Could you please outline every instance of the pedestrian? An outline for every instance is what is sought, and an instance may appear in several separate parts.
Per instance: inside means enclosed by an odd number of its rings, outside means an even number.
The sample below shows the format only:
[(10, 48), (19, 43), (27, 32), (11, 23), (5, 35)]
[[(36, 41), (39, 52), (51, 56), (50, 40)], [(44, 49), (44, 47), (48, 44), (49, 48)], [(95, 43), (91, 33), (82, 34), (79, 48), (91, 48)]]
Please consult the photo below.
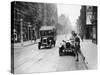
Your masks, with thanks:
[(81, 50), (80, 43), (80, 39), (75, 32), (74, 36), (75, 40), (75, 51), (76, 57), (76, 61), (79, 61), (79, 53), (84, 61), (85, 59), (85, 58)]

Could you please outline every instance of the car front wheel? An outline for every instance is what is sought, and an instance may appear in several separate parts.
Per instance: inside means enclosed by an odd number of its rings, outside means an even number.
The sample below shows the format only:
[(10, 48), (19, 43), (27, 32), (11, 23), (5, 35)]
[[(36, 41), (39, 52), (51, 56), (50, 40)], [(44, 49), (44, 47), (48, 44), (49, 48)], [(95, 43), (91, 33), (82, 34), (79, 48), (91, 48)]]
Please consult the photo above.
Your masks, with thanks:
[(59, 48), (59, 56), (63, 56), (63, 53), (61, 48)]

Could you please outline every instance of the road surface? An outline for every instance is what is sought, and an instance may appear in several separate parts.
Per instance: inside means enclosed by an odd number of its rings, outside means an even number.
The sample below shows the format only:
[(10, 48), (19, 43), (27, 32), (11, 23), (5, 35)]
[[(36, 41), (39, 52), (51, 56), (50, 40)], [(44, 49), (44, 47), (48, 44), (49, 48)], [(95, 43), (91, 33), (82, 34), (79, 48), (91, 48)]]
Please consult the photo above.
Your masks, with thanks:
[(14, 51), (14, 73), (23, 74), (23, 73), (25, 74), (29, 73), (44, 72), (50, 72), (61, 71), (65, 71), (80, 70), (86, 70), (87, 68), (86, 64), (82, 61), (81, 57), (80, 56), (80, 61), (78, 62), (75, 61), (76, 57), (74, 56), (59, 56), (59, 45), (61, 41), (62, 40), (60, 36), (57, 38), (57, 42), (56, 47), (44, 49), (39, 50), (38, 48), (38, 44), (34, 44), (29, 46), (19, 48), (15, 48)]

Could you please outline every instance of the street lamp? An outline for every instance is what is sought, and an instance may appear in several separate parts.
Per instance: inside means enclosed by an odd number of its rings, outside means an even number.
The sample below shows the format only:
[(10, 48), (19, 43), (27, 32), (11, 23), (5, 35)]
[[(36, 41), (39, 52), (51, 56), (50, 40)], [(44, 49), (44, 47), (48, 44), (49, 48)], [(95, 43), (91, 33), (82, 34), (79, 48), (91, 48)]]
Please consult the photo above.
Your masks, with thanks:
[(21, 44), (23, 47), (23, 19), (20, 19), (21, 30), (20, 28), (21, 32)]
[(30, 23), (31, 22), (28, 22), (28, 39), (29, 37), (29, 30), (30, 30), (31, 40), (32, 43), (32, 29), (29, 29), (30, 28), (32, 27)]

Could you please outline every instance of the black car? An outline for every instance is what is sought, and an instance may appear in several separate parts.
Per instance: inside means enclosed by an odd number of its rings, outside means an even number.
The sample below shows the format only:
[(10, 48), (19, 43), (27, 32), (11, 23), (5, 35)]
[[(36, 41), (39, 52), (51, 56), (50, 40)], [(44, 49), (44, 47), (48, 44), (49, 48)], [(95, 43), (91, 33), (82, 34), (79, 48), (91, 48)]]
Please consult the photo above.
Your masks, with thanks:
[(75, 55), (74, 49), (74, 45), (72, 43), (74, 42), (70, 41), (65, 41), (63, 40), (64, 45), (63, 43), (59, 48), (59, 54), (60, 56), (67, 55)]
[(56, 40), (56, 30), (54, 26), (44, 26), (42, 27), (41, 27), (39, 32), (40, 36), (40, 41), (38, 43), (38, 48), (41, 49), (41, 47), (47, 48), (45, 47), (51, 47), (55, 46)]

